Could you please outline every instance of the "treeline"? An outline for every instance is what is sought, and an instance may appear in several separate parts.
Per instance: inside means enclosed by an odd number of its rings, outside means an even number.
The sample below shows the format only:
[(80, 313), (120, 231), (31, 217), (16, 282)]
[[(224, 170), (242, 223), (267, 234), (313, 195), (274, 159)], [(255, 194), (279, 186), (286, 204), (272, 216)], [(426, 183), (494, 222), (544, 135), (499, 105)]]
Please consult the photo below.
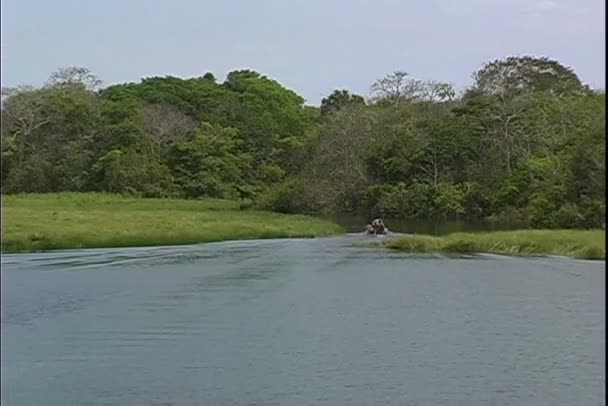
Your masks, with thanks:
[(232, 71), (221, 84), (210, 72), (198, 78), (153, 77), (138, 82), (100, 88), (100, 81), (86, 68), (67, 68), (54, 73), (42, 88), (24, 87), (2, 91), (2, 192), (102, 191), (150, 196), (215, 197), (247, 201), (256, 206), (286, 212), (367, 214), (395, 217), (489, 219), (539, 227), (600, 227), (605, 225), (605, 92), (596, 92), (583, 85), (572, 70), (546, 58), (512, 57), (487, 63), (475, 74), (472, 86), (459, 96), (449, 83), (416, 80), (399, 70), (373, 83), (369, 99), (340, 89), (324, 98), (320, 107), (305, 106), (303, 98), (271, 79), (249, 70)]

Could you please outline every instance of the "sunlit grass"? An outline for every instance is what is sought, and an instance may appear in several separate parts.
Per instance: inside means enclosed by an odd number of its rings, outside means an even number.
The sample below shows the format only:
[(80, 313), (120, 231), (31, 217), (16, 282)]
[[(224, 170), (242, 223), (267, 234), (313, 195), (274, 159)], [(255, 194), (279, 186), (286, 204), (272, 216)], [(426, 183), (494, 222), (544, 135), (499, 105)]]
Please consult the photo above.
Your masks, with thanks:
[(240, 210), (238, 202), (214, 200), (141, 199), (105, 194), (92, 194), (63, 193), (59, 194), (3, 196), (3, 230), (2, 249), (8, 252), (18, 252), (78, 248), (94, 248), (188, 244), (227, 240), (326, 236), (343, 232), (341, 227), (332, 223), (312, 217), (299, 215), (286, 215), (264, 211)]
[(56, 208), (65, 210), (100, 209), (106, 209), (110, 207), (120, 208), (120, 210), (160, 210), (173, 209), (182, 211), (187, 210), (199, 211), (204, 209), (211, 210), (235, 210), (239, 208), (239, 203), (234, 201), (217, 199), (211, 199), (199, 200), (140, 198), (115, 194), (101, 193), (70, 193), (30, 194), (2, 195), (3, 207), (13, 207), (39, 209), (45, 209)]
[(589, 259), (605, 259), (605, 230), (520, 230), (516, 231), (504, 231), (477, 233), (456, 233), (441, 237), (427, 236), (418, 236), (402, 237), (386, 241), (384, 245), (391, 248), (407, 252), (415, 252), (419, 253), (432, 252), (457, 253), (488, 253), (512, 255), (558, 255)]

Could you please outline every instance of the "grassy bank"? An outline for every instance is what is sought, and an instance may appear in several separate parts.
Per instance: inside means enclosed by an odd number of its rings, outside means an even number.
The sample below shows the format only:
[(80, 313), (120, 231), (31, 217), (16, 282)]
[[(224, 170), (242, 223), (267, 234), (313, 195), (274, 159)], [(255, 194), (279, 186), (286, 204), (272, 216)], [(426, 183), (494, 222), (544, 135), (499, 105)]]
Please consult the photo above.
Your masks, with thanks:
[(589, 259), (605, 259), (605, 230), (520, 230), (516, 231), (507, 231), (476, 233), (456, 233), (441, 237), (427, 236), (417, 236), (396, 238), (385, 242), (387, 247), (407, 252), (427, 253), (432, 252), (455, 253), (488, 253), (512, 255), (558, 255)]
[(242, 239), (326, 236), (343, 232), (342, 228), (332, 223), (311, 217), (298, 215), (285, 215), (269, 212), (250, 210), (240, 210), (237, 202), (214, 200), (140, 199), (107, 194), (82, 193), (63, 193), (59, 194), (31, 194), (2, 196), (3, 226), (2, 249), (7, 252), (22, 252), (42, 250), (190, 244), (195, 243)]

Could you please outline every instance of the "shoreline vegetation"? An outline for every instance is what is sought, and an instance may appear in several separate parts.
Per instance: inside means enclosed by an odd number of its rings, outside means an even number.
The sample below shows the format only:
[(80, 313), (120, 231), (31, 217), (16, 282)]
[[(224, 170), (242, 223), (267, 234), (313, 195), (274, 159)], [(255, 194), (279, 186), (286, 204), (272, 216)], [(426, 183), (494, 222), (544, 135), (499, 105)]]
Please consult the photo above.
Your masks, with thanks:
[(369, 216), (408, 220), (440, 221), (446, 219), (516, 225), (525, 229), (601, 229), (606, 219), (606, 97), (604, 89), (593, 89), (582, 82), (573, 69), (547, 57), (518, 55), (485, 62), (473, 73), (472, 82), (458, 92), (451, 83), (427, 77), (414, 77), (401, 68), (369, 81), (369, 92), (360, 95), (339, 87), (330, 91), (315, 105), (278, 81), (253, 70), (232, 70), (222, 79), (209, 72), (197, 77), (153, 76), (136, 81), (103, 86), (100, 79), (87, 67), (65, 67), (51, 73), (45, 85), (3, 88), (1, 109), (2, 193), (9, 195), (25, 193), (100, 192), (146, 197), (198, 200), (219, 199), (241, 202), (257, 209), (289, 214)]
[(343, 228), (328, 221), (305, 215), (291, 215), (248, 209), (241, 209), (238, 202), (215, 199), (193, 200), (169, 199), (145, 199), (100, 193), (53, 193), (49, 194), (26, 194), (2, 196), (2, 251), (8, 253), (60, 250), (65, 249), (129, 247), (142, 246), (177, 245), (234, 240), (280, 238), (308, 238), (328, 236), (343, 233)]
[(382, 245), (389, 248), (405, 252), (416, 253), (493, 254), (498, 254), (514, 256), (539, 256), (554, 255), (571, 257), (582, 259), (605, 260), (605, 230), (573, 230), (522, 230), (468, 233), (455, 233), (444, 236), (419, 235), (404, 237), (399, 237), (385, 241)]
[[(102, 193), (53, 193), (45, 194), (2, 195), (2, 252), (11, 253), (90, 248), (108, 248), (192, 244), (233, 240), (284, 238), (309, 238), (330, 236), (345, 233), (344, 228), (329, 221), (305, 215), (292, 215), (242, 208), (239, 202), (219, 199), (190, 200), (176, 199), (149, 199)], [(556, 255), (586, 259), (605, 260), (605, 230), (532, 230), (522, 230), (464, 233), (454, 233), (443, 236), (418, 235), (392, 238), (383, 242), (380, 246), (411, 253), (444, 253), (465, 254), (486, 253), (519, 256)]]

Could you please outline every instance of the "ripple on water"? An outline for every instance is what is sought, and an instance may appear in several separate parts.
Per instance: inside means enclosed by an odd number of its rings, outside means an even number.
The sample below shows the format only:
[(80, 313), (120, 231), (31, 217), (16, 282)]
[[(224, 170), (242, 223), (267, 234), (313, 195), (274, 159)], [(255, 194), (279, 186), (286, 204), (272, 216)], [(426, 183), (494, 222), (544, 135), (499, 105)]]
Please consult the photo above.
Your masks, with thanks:
[(362, 249), (351, 246), (361, 235), (327, 239), (232, 242), (196, 246), (82, 251), (3, 257), (3, 319), (2, 340), (3, 404), (20, 405), (43, 404), (180, 404), (396, 404), (602, 404), (605, 392), (604, 263), (554, 258), (516, 258), (483, 255), (460, 258), (409, 255), (380, 249)]

